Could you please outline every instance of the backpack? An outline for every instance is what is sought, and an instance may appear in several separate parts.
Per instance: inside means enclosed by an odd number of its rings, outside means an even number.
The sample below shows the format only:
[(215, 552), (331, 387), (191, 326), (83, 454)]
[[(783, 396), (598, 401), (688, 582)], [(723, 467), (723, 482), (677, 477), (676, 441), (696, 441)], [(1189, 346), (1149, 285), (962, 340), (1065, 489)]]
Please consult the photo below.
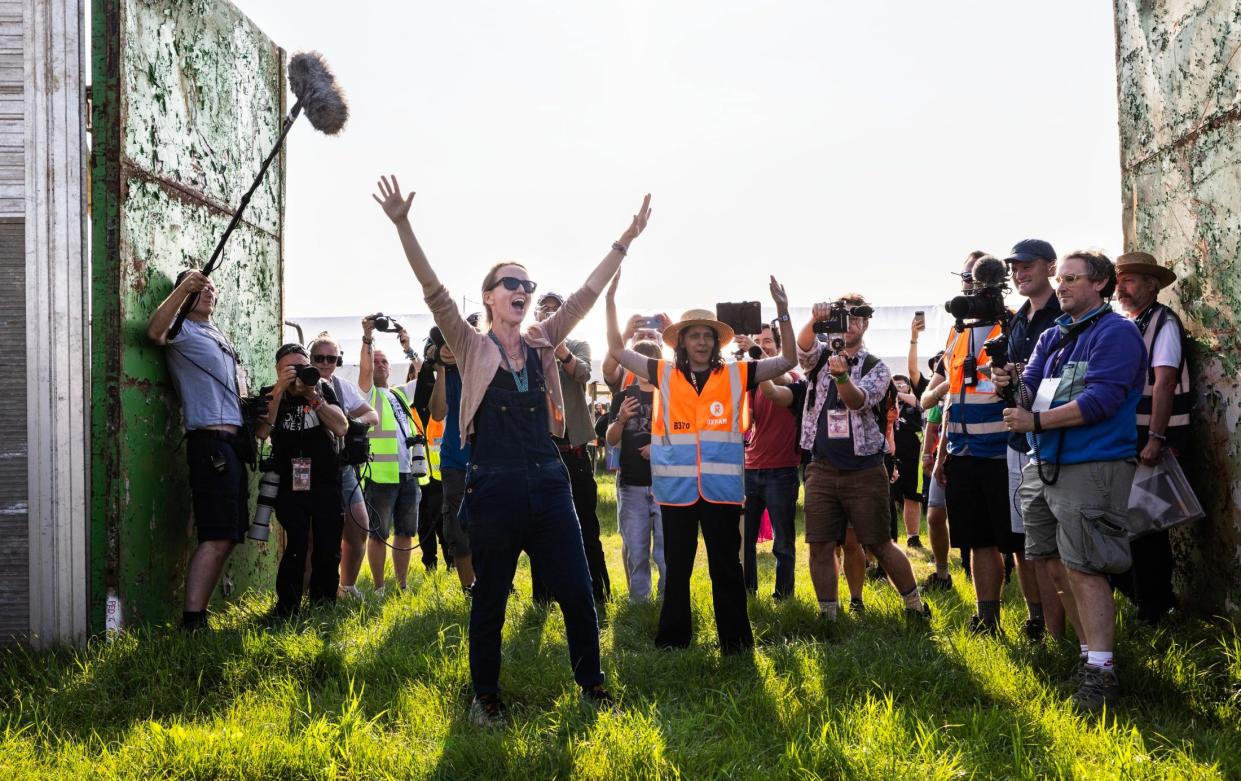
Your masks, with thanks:
[[(880, 401), (871, 408), (880, 431), (884, 434), (885, 442), (890, 442), (891, 417), (890, 413), (896, 410), (897, 390), (894, 382), (890, 380), (886, 393)], [(829, 357), (829, 350), (824, 349), (808, 375), (809, 388), (816, 387), (818, 377), (826, 364)], [(872, 353), (868, 353), (862, 362), (860, 376), (865, 377), (881, 360)]]

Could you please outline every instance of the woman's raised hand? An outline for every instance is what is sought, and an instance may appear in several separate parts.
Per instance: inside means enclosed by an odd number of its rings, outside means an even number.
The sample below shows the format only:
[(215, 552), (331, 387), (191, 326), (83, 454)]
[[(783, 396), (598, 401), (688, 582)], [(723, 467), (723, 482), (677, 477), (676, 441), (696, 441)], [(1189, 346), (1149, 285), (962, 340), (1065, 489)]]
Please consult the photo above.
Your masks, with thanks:
[(620, 242), (628, 247), (631, 242), (644, 231), (651, 214), (650, 202), (651, 198), (649, 193), (644, 196), (642, 204), (638, 212), (633, 216), (631, 224), (622, 235)]
[(774, 276), (770, 276), (770, 290), (772, 298), (778, 309), (787, 307), (788, 303), (788, 297), (784, 287), (778, 282)]
[(389, 182), (389, 177), (383, 175), (378, 183), (379, 194), (371, 194), (375, 201), (380, 204), (387, 216), (396, 224), (408, 219), (408, 214), (416, 193), (410, 192), (407, 199), (402, 196), (396, 177), (393, 175)]

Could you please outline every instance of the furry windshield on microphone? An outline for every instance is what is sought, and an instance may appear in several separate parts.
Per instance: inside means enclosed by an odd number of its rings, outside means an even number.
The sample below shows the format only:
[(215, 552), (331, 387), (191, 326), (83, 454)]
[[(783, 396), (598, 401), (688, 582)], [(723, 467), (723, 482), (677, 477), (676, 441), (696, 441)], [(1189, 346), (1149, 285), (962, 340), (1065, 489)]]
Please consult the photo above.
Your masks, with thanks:
[(1003, 285), (1007, 278), (1007, 267), (1003, 262), (993, 257), (985, 257), (977, 262), (972, 270), (974, 281), (984, 286), (996, 286)]
[(316, 129), (328, 135), (334, 135), (340, 131), (348, 120), (349, 112), (344, 96), (336, 82), (334, 76), (320, 53), (312, 51), (295, 54), (289, 61), (288, 76), (290, 87), (307, 118)]

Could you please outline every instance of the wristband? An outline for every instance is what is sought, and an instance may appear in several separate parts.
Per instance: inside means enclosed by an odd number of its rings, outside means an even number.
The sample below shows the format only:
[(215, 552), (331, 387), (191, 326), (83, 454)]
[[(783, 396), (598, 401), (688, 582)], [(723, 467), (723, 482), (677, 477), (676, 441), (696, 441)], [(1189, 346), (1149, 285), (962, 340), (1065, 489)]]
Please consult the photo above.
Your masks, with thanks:
[(788, 313), (780, 315), (775, 319), (779, 322), (790, 322), (790, 317)]
[(309, 405), (312, 410), (316, 410), (321, 407), (324, 403), (323, 399), (319, 397), (314, 397), (309, 401)]
[(417, 360), (417, 355), (411, 347), (407, 347), (404, 351), (405, 356), (412, 361)]
[(373, 344), (373, 337), (364, 336), (361, 341), (368, 346)]
[(1148, 437), (1156, 439), (1162, 442), (1166, 442), (1168, 437), (1164, 434), (1157, 433), (1153, 431), (1148, 431)]
[(1043, 429), (1041, 424), (1040, 415), (1041, 413), (1037, 411), (1033, 413), (1033, 433), (1038, 434), (1042, 433)]
[(628, 254), (627, 253), (627, 247), (619, 242), (614, 242), (612, 245), (612, 249), (624, 255)]
[(837, 376), (834, 375), (833, 378), (837, 385), (843, 385), (848, 383), (850, 379), (848, 374), (847, 373)]
[(565, 358), (560, 359), (562, 363), (567, 366), (572, 364), (576, 357), (570, 352)]

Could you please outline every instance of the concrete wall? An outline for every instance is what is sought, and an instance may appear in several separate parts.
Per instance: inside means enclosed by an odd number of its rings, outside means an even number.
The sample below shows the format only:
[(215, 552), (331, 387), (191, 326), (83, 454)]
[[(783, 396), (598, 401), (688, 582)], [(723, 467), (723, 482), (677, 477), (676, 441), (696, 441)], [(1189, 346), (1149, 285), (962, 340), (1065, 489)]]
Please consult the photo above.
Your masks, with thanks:
[(1188, 470), (1208, 513), (1208, 520), (1175, 534), (1174, 545), (1179, 557), (1177, 589), (1201, 609), (1241, 614), (1241, 346), (1237, 328), (1241, 308), (1241, 7), (1233, 0), (1115, 0), (1125, 249), (1147, 251), (1174, 268), (1181, 279), (1160, 298), (1183, 315), (1195, 343), (1191, 363), (1199, 401), (1194, 428), (1195, 444)]
[[(109, 590), (119, 593), (126, 621), (161, 621), (179, 615), (185, 567), (194, 541), (179, 402), (167, 375), (163, 351), (144, 339), (146, 319), (168, 292), (178, 271), (203, 265), (278, 134), (285, 107), (284, 53), (231, 4), (222, 0), (95, 0), (92, 13), (94, 76), (93, 244), (94, 248), (92, 528), (92, 625), (101, 629), (103, 599)], [(284, 156), (269, 172), (225, 250), (222, 266), (212, 277), (221, 293), (214, 320), (237, 347), (250, 385), (255, 388), (274, 377), (273, 356), (281, 336)], [(234, 552), (224, 579), (224, 597), (252, 584), (269, 588), (274, 578), (274, 551), (250, 543)]]

